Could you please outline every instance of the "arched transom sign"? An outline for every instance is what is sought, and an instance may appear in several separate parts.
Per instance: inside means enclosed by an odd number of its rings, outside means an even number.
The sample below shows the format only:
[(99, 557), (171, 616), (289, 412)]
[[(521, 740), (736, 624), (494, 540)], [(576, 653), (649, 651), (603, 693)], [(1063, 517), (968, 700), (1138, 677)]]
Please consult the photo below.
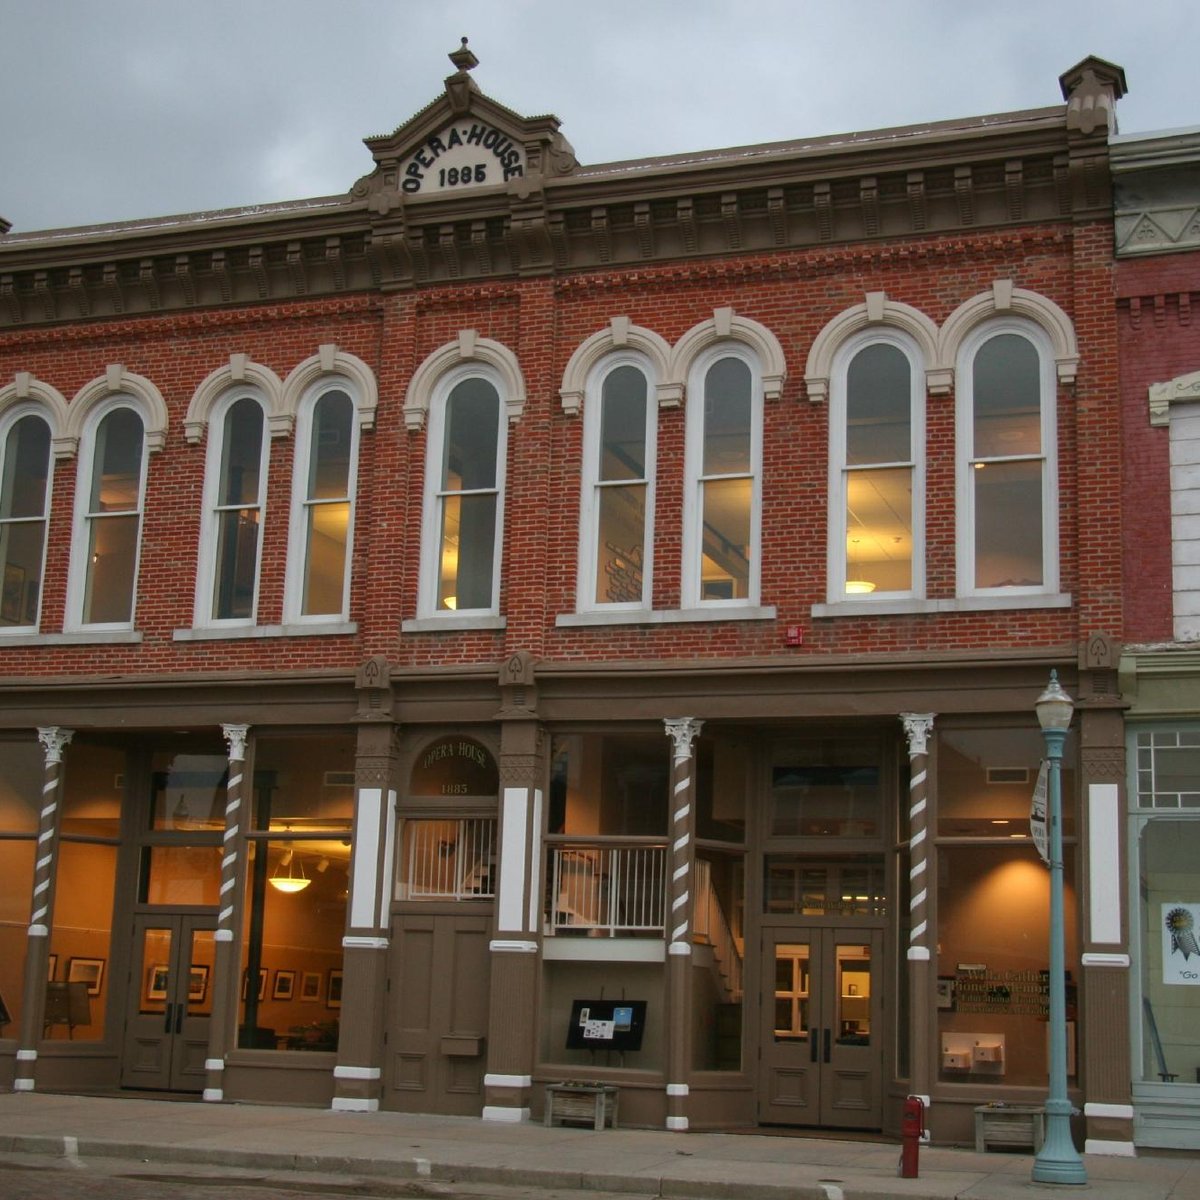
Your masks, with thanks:
[(465, 116), (451, 122), (429, 136), (402, 164), (401, 188), (408, 195), (426, 195), (474, 187), (502, 184), (525, 173), (526, 153), (522, 145), (493, 125)]

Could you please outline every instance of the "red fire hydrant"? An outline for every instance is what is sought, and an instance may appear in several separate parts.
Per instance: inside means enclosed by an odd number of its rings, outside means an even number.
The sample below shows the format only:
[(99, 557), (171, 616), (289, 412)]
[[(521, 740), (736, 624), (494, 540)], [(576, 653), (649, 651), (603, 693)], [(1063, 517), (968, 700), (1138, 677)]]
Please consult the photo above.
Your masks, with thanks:
[(919, 1147), (925, 1131), (924, 1124), (924, 1103), (921, 1097), (910, 1095), (904, 1101), (902, 1124), (902, 1150), (899, 1175), (903, 1178), (918, 1178), (919, 1156)]

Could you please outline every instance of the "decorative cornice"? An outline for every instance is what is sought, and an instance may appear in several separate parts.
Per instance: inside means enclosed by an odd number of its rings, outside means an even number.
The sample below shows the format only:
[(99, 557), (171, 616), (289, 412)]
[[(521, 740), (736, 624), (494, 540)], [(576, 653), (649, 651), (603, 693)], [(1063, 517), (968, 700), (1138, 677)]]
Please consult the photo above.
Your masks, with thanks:
[[(105, 227), (0, 237), (0, 329), (332, 296), (353, 292), (585, 271), (823, 246), (888, 243), (892, 254), (903, 238), (1107, 217), (1107, 154), (1102, 139), (1088, 138), (1083, 159), (1071, 149), (1062, 107), (916, 128), (578, 169), (567, 149), (556, 147), (549, 123), (533, 138), (541, 161), (508, 185), (383, 203), (375, 183), (341, 197)], [(1084, 182), (1068, 187), (1072, 170)]]

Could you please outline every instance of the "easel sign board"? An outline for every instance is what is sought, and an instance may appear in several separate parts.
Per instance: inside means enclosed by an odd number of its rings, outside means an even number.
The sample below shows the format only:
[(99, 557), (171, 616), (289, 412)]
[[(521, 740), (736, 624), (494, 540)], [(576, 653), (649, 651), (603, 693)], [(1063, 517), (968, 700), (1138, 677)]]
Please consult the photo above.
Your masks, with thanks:
[(566, 1045), (568, 1049), (640, 1051), (644, 1032), (647, 1002), (622, 1000), (574, 1000), (572, 1006)]

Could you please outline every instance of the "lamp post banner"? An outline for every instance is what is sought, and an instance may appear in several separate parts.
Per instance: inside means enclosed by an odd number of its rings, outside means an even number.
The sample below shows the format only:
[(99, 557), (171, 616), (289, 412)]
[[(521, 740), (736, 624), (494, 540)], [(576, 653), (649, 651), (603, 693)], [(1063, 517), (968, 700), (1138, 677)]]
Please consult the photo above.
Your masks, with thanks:
[(1200, 927), (1200, 904), (1183, 902), (1162, 903), (1163, 933), (1163, 983), (1170, 985), (1200, 985), (1200, 945), (1197, 938)]
[(1047, 819), (1047, 796), (1048, 762), (1043, 759), (1032, 796), (1030, 815), (1030, 826), (1032, 838), (1042, 860), (1049, 866)]

